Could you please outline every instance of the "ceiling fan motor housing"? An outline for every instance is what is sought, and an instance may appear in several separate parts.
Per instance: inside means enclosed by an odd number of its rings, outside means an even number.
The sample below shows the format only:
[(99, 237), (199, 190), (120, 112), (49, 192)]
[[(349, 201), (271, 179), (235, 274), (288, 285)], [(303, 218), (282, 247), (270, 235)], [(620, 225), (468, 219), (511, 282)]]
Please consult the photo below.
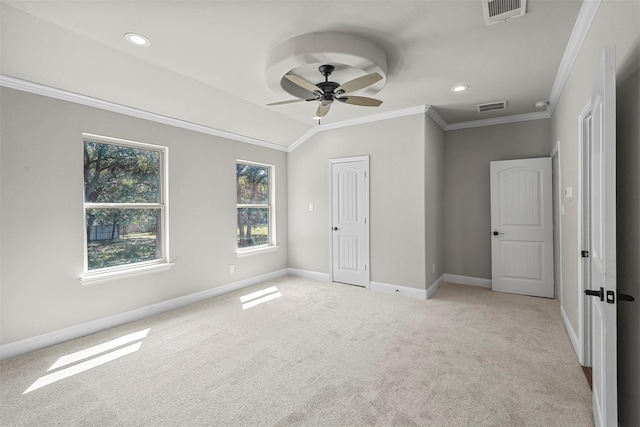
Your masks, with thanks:
[(319, 70), (322, 75), (326, 77), (327, 77), (332, 74), (335, 69), (336, 68), (332, 65), (326, 64), (327, 65), (323, 65), (319, 66)]

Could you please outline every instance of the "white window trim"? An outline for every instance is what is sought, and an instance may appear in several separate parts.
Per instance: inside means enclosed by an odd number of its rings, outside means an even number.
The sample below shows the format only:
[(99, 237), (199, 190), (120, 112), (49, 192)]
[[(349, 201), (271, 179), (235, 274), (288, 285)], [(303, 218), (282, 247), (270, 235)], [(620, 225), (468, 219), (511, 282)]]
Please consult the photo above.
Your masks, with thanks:
[[(83, 151), (86, 140), (102, 143), (118, 145), (138, 149), (146, 149), (160, 152), (160, 174), (161, 190), (160, 195), (161, 199), (160, 203), (142, 203), (138, 204), (122, 203), (86, 203), (84, 199), (84, 175), (83, 178), (83, 211), (82, 215), (83, 221), (83, 273), (79, 280), (83, 286), (87, 286), (121, 279), (170, 270), (174, 264), (170, 262), (169, 247), (169, 183), (168, 179), (169, 151), (168, 147), (110, 137), (87, 133), (83, 133), (82, 143)], [(146, 208), (159, 208), (161, 212), (161, 231), (162, 259), (93, 270), (88, 270), (88, 262), (86, 226), (86, 211), (91, 208), (110, 207), (123, 207)]]
[(80, 278), (80, 281), (83, 286), (89, 286), (121, 279), (133, 277), (170, 270), (175, 264), (157, 260), (150, 263), (136, 263), (134, 267), (124, 268), (120, 270), (112, 270), (86, 274)]
[(279, 246), (269, 245), (261, 245), (257, 246), (243, 249), (237, 249), (237, 257), (240, 258), (245, 257), (278, 251)]
[(269, 204), (240, 204), (236, 203), (236, 209), (245, 207), (248, 208), (269, 208), (269, 243), (262, 245), (243, 248), (238, 248), (236, 242), (236, 253), (238, 258), (262, 254), (277, 251), (279, 247), (277, 244), (276, 221), (275, 196), (276, 188), (275, 180), (276, 174), (276, 169), (275, 165), (244, 160), (240, 159), (236, 159), (235, 165), (239, 163), (256, 166), (265, 167), (269, 169)]

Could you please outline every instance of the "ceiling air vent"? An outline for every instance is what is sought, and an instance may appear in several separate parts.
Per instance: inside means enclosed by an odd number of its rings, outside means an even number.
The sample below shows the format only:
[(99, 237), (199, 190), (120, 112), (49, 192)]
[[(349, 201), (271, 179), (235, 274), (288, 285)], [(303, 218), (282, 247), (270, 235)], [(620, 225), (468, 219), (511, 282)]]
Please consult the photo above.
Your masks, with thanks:
[(507, 101), (500, 101), (498, 102), (494, 102), (482, 104), (477, 105), (477, 109), (479, 113), (498, 110), (506, 109), (507, 105)]
[(522, 16), (526, 13), (526, 0), (482, 0), (486, 26), (491, 25), (496, 23), (503, 22), (511, 18)]

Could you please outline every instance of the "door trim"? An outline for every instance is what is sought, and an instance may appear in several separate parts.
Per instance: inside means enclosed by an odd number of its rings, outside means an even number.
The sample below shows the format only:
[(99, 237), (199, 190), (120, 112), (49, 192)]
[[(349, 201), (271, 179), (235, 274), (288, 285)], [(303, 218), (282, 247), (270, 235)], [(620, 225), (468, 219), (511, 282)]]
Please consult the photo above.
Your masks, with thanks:
[[(578, 210), (577, 220), (578, 226), (578, 250), (590, 250), (589, 239), (590, 230), (587, 222), (590, 214), (587, 200), (590, 189), (590, 174), (585, 169), (585, 163), (590, 161), (589, 147), (592, 141), (584, 139), (588, 137), (584, 132), (585, 121), (591, 120), (591, 104), (589, 103), (580, 113), (578, 122), (579, 136), (578, 172), (579, 176), (578, 183), (579, 187), (577, 204)], [(579, 347), (578, 358), (582, 366), (592, 366), (591, 355), (592, 350), (591, 333), (591, 304), (584, 292), (589, 286), (590, 263), (579, 255), (578, 262), (578, 316), (579, 322), (578, 329)]]
[(369, 160), (368, 155), (328, 159), (328, 195), (329, 199), (328, 203), (329, 211), (327, 229), (328, 230), (329, 254), (329, 281), (334, 282), (333, 259), (333, 233), (332, 229), (333, 201), (333, 179), (332, 168), (334, 164), (358, 162), (364, 162), (365, 172), (366, 175), (364, 196), (365, 200), (364, 206), (365, 212), (364, 214), (367, 219), (367, 223), (365, 228), (366, 244), (365, 258), (367, 267), (366, 270), (366, 279), (365, 288), (370, 290), (371, 284), (371, 280), (370, 273), (371, 269), (370, 258), (370, 213)]
[(561, 168), (561, 164), (560, 141), (557, 141), (550, 154), (552, 161), (552, 185), (555, 176), (557, 187), (552, 191), (553, 203), (554, 256), (554, 273), (556, 281), (555, 298), (560, 300), (561, 304), (564, 297), (564, 293), (562, 269), (563, 262), (562, 243), (563, 239), (562, 226), (562, 191)]

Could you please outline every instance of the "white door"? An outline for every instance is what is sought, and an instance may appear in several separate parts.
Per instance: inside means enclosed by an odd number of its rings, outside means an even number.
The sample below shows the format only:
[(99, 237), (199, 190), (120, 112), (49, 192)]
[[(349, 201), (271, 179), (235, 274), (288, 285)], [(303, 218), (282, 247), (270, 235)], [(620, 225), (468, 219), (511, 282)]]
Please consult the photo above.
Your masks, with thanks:
[(369, 287), (369, 237), (368, 220), (369, 208), (368, 169), (369, 161), (368, 157), (357, 157), (359, 158), (331, 159), (331, 266), (332, 280), (338, 282)]
[(552, 167), (551, 158), (544, 158), (501, 161), (490, 162), (492, 257), (492, 289), (495, 291), (554, 298), (552, 195)]
[(592, 298), (592, 331), (593, 409), (596, 426), (617, 426), (617, 327), (616, 308), (617, 304), (616, 285), (616, 162), (615, 105), (615, 48), (606, 48), (593, 87), (591, 99), (591, 130), (590, 175), (591, 203), (590, 264), (591, 294), (598, 294)]

